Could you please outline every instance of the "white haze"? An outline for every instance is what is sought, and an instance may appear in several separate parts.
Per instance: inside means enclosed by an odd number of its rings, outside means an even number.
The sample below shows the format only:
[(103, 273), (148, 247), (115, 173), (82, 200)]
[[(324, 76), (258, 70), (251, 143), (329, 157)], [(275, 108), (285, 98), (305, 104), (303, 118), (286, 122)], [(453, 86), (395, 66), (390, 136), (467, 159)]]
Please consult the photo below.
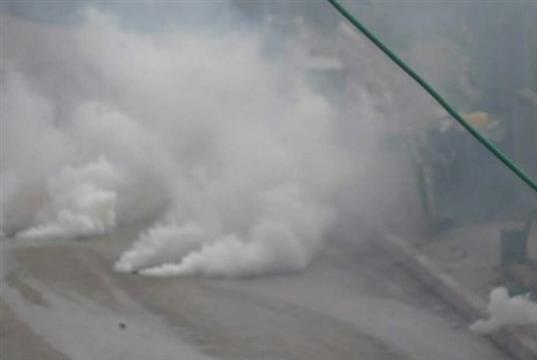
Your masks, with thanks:
[(489, 319), (483, 320), (479, 320), (471, 325), (470, 329), (475, 332), (481, 334), (489, 334), (494, 332), (507, 325), (518, 325), (537, 324), (537, 303), (530, 301), (528, 297), (522, 295), (510, 297), (507, 290), (502, 286), (491, 291), (488, 307)]
[(75, 168), (67, 166), (56, 176), (51, 179), (47, 185), (48, 203), (36, 216), (39, 225), (21, 232), (16, 236), (26, 238), (68, 237), (99, 235), (115, 227), (116, 223), (116, 208), (117, 196), (116, 189), (121, 181), (119, 172), (102, 156), (95, 162)]
[(332, 200), (350, 169), (334, 138), (335, 111), (324, 98), (309, 88), (303, 75), (295, 67), (269, 63), (261, 56), (259, 35), (251, 31), (228, 31), (217, 34), (185, 29), (147, 35), (122, 29), (111, 15), (87, 9), (82, 25), (66, 29), (34, 24), (3, 15), (2, 90), (2, 231), (25, 237), (72, 237), (104, 234), (114, 227), (147, 219), (156, 219), (155, 225), (145, 230), (116, 262), (117, 271), (139, 271), (143, 274), (157, 276), (167, 275), (248, 276), (304, 269), (322, 247), (324, 236), (337, 217)]

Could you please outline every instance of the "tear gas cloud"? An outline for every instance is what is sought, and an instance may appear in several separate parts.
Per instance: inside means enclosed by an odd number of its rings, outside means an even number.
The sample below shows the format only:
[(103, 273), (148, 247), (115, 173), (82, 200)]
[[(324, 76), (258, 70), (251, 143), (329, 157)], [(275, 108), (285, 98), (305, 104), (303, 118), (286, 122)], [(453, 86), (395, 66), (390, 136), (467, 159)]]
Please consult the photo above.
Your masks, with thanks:
[(23, 238), (62, 237), (71, 237), (102, 234), (116, 225), (115, 219), (116, 217), (115, 210), (117, 198), (116, 188), (120, 180), (118, 172), (105, 158), (101, 157), (97, 161), (78, 168), (65, 167), (58, 175), (51, 178), (47, 185), (48, 204), (36, 216), (36, 222), (44, 223), (23, 231), (18, 236)]
[(115, 227), (150, 219), (155, 221), (114, 264), (117, 271), (135, 271), (154, 276), (181, 274), (236, 277), (300, 270), (306, 267), (321, 247), (324, 236), (337, 215), (332, 200), (351, 168), (334, 137), (335, 110), (326, 99), (310, 88), (299, 68), (268, 61), (262, 55), (259, 32), (233, 29), (215, 33), (193, 29), (169, 29), (163, 32), (145, 33), (125, 29), (112, 14), (93, 8), (87, 8), (81, 13), (82, 23), (68, 27), (58, 27), (30, 22), (3, 13), (2, 92), (2, 231), (28, 238), (96, 236), (110, 231)]
[(479, 320), (471, 325), (470, 329), (475, 332), (481, 334), (489, 334), (494, 332), (507, 325), (518, 325), (537, 324), (537, 303), (532, 302), (528, 296), (521, 295), (510, 297), (506, 288), (499, 287), (492, 290), (490, 294), (488, 307), (489, 319), (483, 320)]
[[(410, 235), (423, 231), (423, 210), (417, 190), (414, 154), (444, 111), (412, 81), (346, 24), (327, 3), (218, 1), (204, 2), (95, 2), (83, 0), (74, 5), (54, 2), (22, 2), (2, 1), (1, 103), (0, 226), (3, 233), (34, 239), (92, 237), (132, 223), (151, 223), (118, 259), (115, 270), (156, 276), (178, 274), (218, 276), (246, 276), (304, 269), (329, 238), (360, 238), (379, 222)], [(368, 2), (348, 1), (349, 10), (359, 12), (386, 41), (462, 111), (482, 110), (500, 114), (512, 114), (512, 95), (521, 88), (533, 86), (528, 52), (536, 49), (517, 45), (517, 52), (511, 51), (512, 38), (531, 40), (536, 33), (531, 16), (537, 8), (532, 4), (476, 6), (469, 4), (388, 4), (371, 6)], [(463, 214), (473, 206), (493, 214), (511, 200), (510, 179), (501, 184), (504, 199), (485, 192), (448, 201)], [(506, 31), (498, 13), (518, 24), (505, 39), (495, 35)], [(482, 171), (490, 174), (497, 161), (488, 156)], [(459, 185), (449, 187), (456, 195), (463, 189)]]

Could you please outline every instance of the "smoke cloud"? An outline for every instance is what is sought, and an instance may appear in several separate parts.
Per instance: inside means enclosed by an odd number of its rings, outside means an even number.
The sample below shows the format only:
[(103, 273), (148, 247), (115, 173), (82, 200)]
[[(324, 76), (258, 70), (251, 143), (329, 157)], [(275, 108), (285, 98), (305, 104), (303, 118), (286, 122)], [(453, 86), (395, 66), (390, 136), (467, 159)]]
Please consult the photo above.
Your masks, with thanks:
[(49, 180), (47, 188), (49, 197), (46, 207), (37, 214), (37, 222), (42, 223), (22, 232), (17, 236), (25, 238), (69, 237), (99, 235), (116, 226), (116, 210), (117, 194), (115, 190), (121, 180), (119, 172), (102, 156), (95, 162), (75, 168), (67, 166), (56, 176)]
[(297, 66), (267, 61), (262, 55), (260, 34), (254, 31), (228, 30), (216, 34), (194, 28), (145, 33), (125, 29), (114, 16), (96, 9), (85, 9), (80, 25), (57, 27), (29, 22), (3, 14), (2, 91), (3, 95), (2, 138), (2, 231), (32, 238), (92, 236), (109, 232), (114, 227), (149, 219), (155, 221), (116, 262), (115, 270), (126, 272), (137, 271), (145, 275), (252, 276), (305, 269), (322, 246), (324, 236), (334, 223), (336, 214), (332, 201), (350, 168), (343, 153), (336, 143), (334, 132), (336, 113), (326, 99), (308, 86), (305, 76)]
[(167, 248), (182, 260), (177, 263), (168, 263), (142, 270), (140, 274), (154, 276), (179, 275), (201, 275), (230, 277), (243, 276), (251, 276), (286, 271), (302, 271), (309, 263), (321, 246), (323, 233), (332, 220), (330, 210), (317, 205), (306, 199), (297, 186), (289, 185), (277, 189), (268, 193), (259, 195), (263, 210), (249, 231), (245, 239), (234, 233), (209, 236), (198, 226), (190, 224), (172, 230), (173, 238), (169, 238), (170, 229), (160, 227), (153, 230), (153, 236), (146, 236), (129, 252), (125, 253), (115, 267), (119, 270), (129, 270), (136, 266), (144, 265), (156, 257), (162, 259), (156, 252), (163, 253)]
[(510, 297), (507, 289), (500, 287), (491, 291), (489, 300), (488, 311), (490, 318), (486, 320), (479, 320), (471, 325), (470, 329), (475, 332), (481, 334), (489, 334), (494, 332), (507, 325), (516, 325), (537, 324), (537, 304), (530, 301), (528, 296), (518, 296)]

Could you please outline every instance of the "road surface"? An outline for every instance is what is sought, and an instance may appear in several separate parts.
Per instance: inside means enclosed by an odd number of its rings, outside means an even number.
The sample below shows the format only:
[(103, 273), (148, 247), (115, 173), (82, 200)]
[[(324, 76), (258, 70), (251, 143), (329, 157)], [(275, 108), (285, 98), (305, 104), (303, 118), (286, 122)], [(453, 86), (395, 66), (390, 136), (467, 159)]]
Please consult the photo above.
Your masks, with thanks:
[(151, 278), (112, 272), (113, 263), (136, 236), (137, 228), (117, 230), (111, 235), (84, 241), (26, 241), (2, 238), (0, 313), (0, 358), (8, 360), (64, 360), (145, 360), (198, 359), (321, 360), (333, 359), (396, 360), (408, 359), (423, 360), (499, 360), (508, 358), (485, 339), (471, 333), (464, 322), (373, 245), (365, 243), (329, 243), (313, 264), (304, 273), (242, 280), (191, 278)]

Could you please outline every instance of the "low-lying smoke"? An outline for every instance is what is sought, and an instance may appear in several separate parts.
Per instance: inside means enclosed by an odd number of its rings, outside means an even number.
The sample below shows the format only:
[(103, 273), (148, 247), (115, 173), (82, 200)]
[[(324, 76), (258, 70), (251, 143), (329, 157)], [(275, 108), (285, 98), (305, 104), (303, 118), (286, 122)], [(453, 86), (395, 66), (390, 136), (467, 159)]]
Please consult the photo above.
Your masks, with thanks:
[[(255, 221), (246, 237), (241, 237), (235, 233), (212, 234), (195, 223), (188, 223), (182, 226), (167, 226), (159, 225), (149, 230), (132, 249), (126, 252), (116, 264), (116, 271), (132, 271), (141, 269), (140, 274), (154, 276), (181, 275), (200, 275), (229, 277), (252, 276), (278, 272), (303, 270), (321, 246), (323, 232), (332, 219), (329, 209), (308, 202), (297, 186), (289, 185), (261, 195), (259, 199), (263, 208), (262, 214)], [(152, 266), (160, 261), (162, 265)]]
[(494, 332), (507, 325), (516, 325), (537, 324), (537, 303), (531, 302), (528, 297), (522, 295), (510, 297), (506, 288), (499, 287), (492, 290), (490, 294), (489, 304), (487, 310), (490, 316), (488, 320), (479, 320), (471, 325), (470, 329), (475, 332), (481, 334), (489, 334)]
[(115, 270), (152, 275), (251, 276), (304, 269), (322, 246), (323, 238), (336, 217), (331, 201), (349, 167), (334, 138), (335, 111), (324, 98), (309, 88), (303, 75), (296, 67), (270, 63), (262, 57), (260, 38), (255, 32), (229, 31), (217, 34), (192, 29), (172, 30), (148, 35), (122, 29), (112, 16), (95, 10), (86, 10), (83, 23), (68, 30), (29, 23), (4, 15), (5, 50), (2, 55), (2, 92), (6, 94), (2, 122), (6, 151), (2, 152), (2, 178), (15, 179), (16, 186), (2, 188), (3, 230), (32, 238), (90, 236), (107, 232), (117, 226), (155, 217), (156, 224), (144, 231), (115, 264)]
[(69, 238), (81, 236), (93, 236), (102, 234), (116, 226), (116, 210), (117, 194), (116, 190), (121, 180), (117, 169), (102, 156), (97, 161), (78, 167), (67, 166), (56, 176), (50, 179), (47, 186), (48, 200), (45, 208), (39, 210), (36, 216), (37, 225), (21, 232), (17, 236), (23, 238)]

